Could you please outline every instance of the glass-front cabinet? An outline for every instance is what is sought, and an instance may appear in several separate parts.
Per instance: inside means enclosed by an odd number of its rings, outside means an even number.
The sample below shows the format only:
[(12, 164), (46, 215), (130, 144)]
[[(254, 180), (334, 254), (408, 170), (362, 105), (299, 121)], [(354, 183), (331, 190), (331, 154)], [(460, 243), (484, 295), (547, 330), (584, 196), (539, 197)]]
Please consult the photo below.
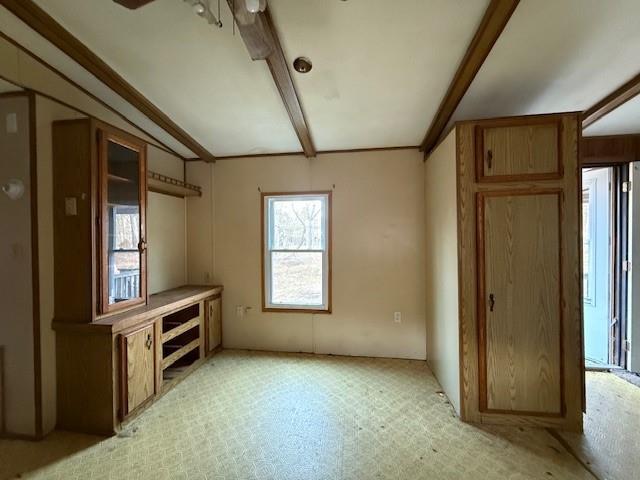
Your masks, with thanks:
[(105, 130), (99, 130), (98, 139), (99, 186), (98, 190), (99, 206), (98, 253), (99, 293), (100, 313), (104, 314), (146, 302), (146, 245), (145, 218), (146, 196), (146, 164), (145, 145), (134, 140)]

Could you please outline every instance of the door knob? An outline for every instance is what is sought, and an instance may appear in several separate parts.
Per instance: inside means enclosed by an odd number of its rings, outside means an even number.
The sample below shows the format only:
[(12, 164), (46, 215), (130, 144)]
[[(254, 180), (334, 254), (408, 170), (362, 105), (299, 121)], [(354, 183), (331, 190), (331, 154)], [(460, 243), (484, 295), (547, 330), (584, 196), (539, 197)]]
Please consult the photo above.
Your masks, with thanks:
[(495, 301), (495, 297), (493, 293), (492, 292), (489, 296), (489, 302), (490, 312), (492, 312), (494, 311)]

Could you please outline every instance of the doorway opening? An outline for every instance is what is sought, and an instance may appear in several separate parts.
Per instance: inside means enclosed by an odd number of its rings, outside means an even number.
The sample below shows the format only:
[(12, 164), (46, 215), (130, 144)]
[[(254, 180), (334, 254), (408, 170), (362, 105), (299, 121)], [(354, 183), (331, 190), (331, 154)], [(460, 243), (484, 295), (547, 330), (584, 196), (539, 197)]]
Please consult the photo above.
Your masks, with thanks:
[(584, 347), (585, 365), (587, 369), (627, 368), (629, 360), (630, 332), (628, 321), (630, 306), (629, 288), (630, 254), (631, 188), (630, 175), (631, 171), (630, 164), (584, 168), (582, 172), (582, 218)]

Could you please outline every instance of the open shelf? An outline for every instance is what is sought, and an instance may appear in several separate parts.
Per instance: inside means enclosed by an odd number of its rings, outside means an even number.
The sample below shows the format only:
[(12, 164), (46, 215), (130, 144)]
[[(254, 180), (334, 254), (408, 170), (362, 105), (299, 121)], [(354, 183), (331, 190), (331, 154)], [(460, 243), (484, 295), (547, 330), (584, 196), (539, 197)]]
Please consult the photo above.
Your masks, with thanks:
[(200, 321), (200, 304), (195, 304), (162, 317), (162, 359), (161, 363), (163, 383), (163, 388), (173, 381), (180, 378), (193, 365), (200, 359), (201, 336), (202, 336)]
[(180, 197), (202, 196), (201, 187), (164, 175), (151, 171), (147, 171), (147, 189), (153, 192)]

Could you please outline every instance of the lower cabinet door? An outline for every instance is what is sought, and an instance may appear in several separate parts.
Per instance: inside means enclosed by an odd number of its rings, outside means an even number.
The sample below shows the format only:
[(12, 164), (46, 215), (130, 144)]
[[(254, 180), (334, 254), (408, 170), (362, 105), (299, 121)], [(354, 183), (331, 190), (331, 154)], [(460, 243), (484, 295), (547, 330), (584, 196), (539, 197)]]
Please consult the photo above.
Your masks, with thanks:
[(564, 415), (563, 384), (562, 326), (561, 237), (561, 192), (550, 190), (486, 192), (479, 195), (478, 227), (479, 287), (480, 410), (486, 412), (542, 416), (560, 416)]
[(221, 309), (221, 298), (216, 298), (207, 301), (207, 329), (208, 333), (207, 346), (207, 352), (211, 352), (221, 344), (222, 338)]
[(154, 328), (154, 323), (121, 336), (121, 417), (123, 418), (156, 394), (155, 380), (156, 354)]

